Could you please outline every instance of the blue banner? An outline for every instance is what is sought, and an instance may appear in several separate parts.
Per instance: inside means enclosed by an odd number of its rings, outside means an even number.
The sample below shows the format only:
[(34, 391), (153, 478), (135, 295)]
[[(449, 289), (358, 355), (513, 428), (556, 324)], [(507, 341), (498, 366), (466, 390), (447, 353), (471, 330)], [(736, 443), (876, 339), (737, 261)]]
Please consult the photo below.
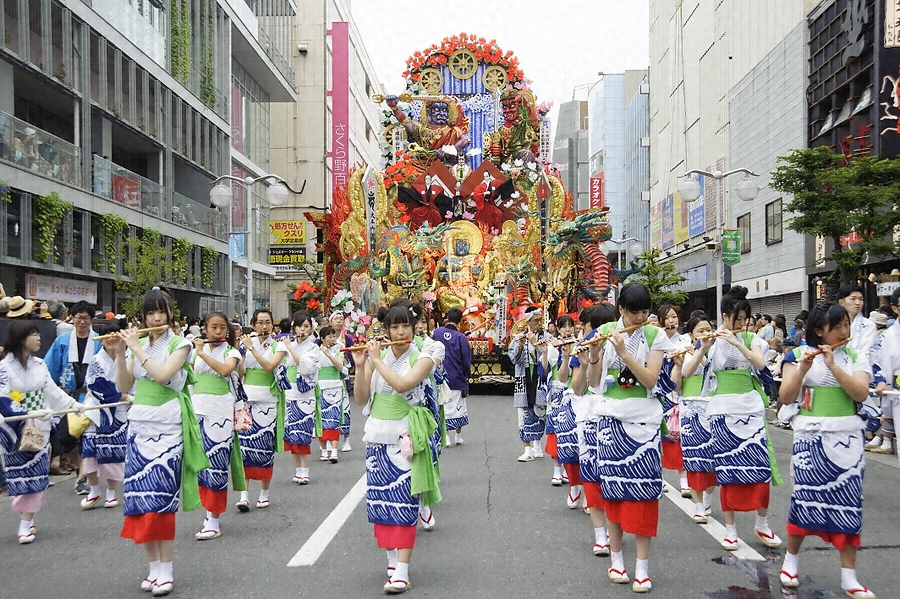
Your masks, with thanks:
[(692, 238), (696, 236), (701, 235), (705, 232), (705, 175), (699, 175), (699, 182), (701, 193), (700, 197), (695, 201), (689, 204), (689, 214), (688, 218), (689, 222), (689, 237)]
[(229, 259), (233, 262), (239, 262), (245, 258), (245, 233), (231, 233), (229, 236)]

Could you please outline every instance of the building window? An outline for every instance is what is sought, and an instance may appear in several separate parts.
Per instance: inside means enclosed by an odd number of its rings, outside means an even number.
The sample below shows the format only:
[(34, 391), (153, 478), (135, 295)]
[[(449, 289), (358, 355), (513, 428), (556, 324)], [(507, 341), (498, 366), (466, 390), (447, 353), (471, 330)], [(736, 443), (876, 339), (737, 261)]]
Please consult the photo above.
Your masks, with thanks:
[(766, 231), (766, 244), (768, 245), (781, 242), (783, 238), (782, 201), (780, 198), (766, 205), (765, 217)]
[(750, 251), (751, 247), (751, 241), (750, 236), (751, 226), (750, 213), (747, 213), (737, 218), (737, 227), (741, 233), (741, 253), (746, 253)]

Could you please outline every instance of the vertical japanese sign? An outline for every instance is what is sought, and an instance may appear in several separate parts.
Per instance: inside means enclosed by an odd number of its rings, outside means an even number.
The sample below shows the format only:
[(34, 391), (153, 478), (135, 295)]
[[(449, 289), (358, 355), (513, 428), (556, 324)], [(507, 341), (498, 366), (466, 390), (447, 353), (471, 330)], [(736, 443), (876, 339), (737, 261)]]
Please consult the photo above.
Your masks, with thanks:
[(701, 235), (705, 232), (705, 207), (706, 177), (700, 174), (699, 179), (701, 194), (697, 200), (688, 205), (689, 237)]
[(677, 190), (673, 195), (673, 219), (675, 243), (680, 244), (688, 240), (689, 236), (688, 209), (688, 204), (683, 199)]
[[(875, 148), (879, 158), (892, 158), (900, 155), (900, 73), (900, 22), (900, 0), (884, 0), (883, 18), (875, 22), (881, 34), (875, 34), (877, 56), (875, 62), (878, 71), (875, 80), (875, 90), (877, 94), (878, 120), (872, 119), (879, 134), (871, 136), (875, 143)], [(878, 43), (879, 38), (883, 43)]]
[(590, 183), (589, 208), (602, 208), (604, 205), (604, 197), (605, 193), (604, 184), (604, 178), (603, 174), (590, 177)]
[(662, 249), (667, 249), (672, 247), (675, 242), (674, 219), (674, 194), (669, 194), (663, 199), (662, 206)]
[(332, 191), (338, 187), (346, 186), (349, 168), (349, 32), (348, 22), (332, 22), (329, 34), (332, 39), (332, 88), (329, 94), (332, 99), (332, 120), (331, 127), (332, 139), (330, 156), (332, 160)]

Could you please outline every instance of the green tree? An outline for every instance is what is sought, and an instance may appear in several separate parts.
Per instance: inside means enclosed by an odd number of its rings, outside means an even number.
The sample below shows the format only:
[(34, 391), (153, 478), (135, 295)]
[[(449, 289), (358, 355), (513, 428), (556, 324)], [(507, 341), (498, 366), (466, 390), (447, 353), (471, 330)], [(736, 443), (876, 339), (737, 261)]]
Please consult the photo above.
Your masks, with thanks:
[(687, 278), (675, 271), (675, 265), (673, 261), (661, 262), (661, 250), (657, 248), (652, 248), (641, 254), (640, 259), (643, 263), (639, 271), (633, 275), (634, 280), (644, 285), (650, 292), (652, 306), (657, 307), (665, 303), (670, 303), (674, 305), (683, 305), (688, 299), (688, 293), (676, 289), (677, 286), (684, 282)]
[[(140, 237), (129, 237), (126, 242), (127, 251), (123, 266), (125, 276), (116, 280), (116, 288), (127, 295), (127, 299), (123, 302), (123, 312), (129, 316), (140, 316), (140, 301), (144, 293), (155, 285), (167, 282), (164, 278), (166, 267), (172, 261), (165, 246), (161, 241), (161, 236), (159, 232), (149, 228), (142, 231)], [(178, 313), (177, 304), (174, 312)]]
[[(877, 159), (873, 157), (859, 157), (846, 161), (844, 156), (824, 147), (797, 149), (778, 159), (779, 165), (772, 173), (771, 188), (794, 195), (785, 205), (786, 211), (796, 214), (788, 220), (788, 229), (823, 238), (832, 241), (833, 249), (830, 258), (837, 266), (837, 274), (841, 283), (853, 282), (859, 278), (861, 265), (868, 259), (874, 261), (897, 254), (898, 248), (893, 239), (893, 233), (900, 224), (900, 212), (894, 208), (900, 197), (900, 159)], [(855, 232), (860, 240), (842, 248), (841, 238)]]

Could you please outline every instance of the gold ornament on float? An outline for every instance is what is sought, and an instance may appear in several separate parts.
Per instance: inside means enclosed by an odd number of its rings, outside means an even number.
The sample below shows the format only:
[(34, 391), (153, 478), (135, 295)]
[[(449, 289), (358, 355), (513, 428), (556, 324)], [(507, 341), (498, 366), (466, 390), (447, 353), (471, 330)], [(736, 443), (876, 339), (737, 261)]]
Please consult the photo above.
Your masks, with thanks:
[(466, 49), (459, 49), (451, 55), (448, 62), (448, 66), (452, 74), (456, 77), (463, 80), (468, 79), (474, 76), (478, 67), (478, 62), (474, 53)]
[(504, 87), (507, 81), (506, 76), (506, 71), (501, 67), (493, 64), (485, 69), (482, 75), (482, 83), (488, 91), (493, 92)]
[(442, 89), (443, 83), (443, 79), (439, 70), (435, 68), (425, 68), (420, 73), (419, 86), (425, 91), (431, 94), (437, 93)]

